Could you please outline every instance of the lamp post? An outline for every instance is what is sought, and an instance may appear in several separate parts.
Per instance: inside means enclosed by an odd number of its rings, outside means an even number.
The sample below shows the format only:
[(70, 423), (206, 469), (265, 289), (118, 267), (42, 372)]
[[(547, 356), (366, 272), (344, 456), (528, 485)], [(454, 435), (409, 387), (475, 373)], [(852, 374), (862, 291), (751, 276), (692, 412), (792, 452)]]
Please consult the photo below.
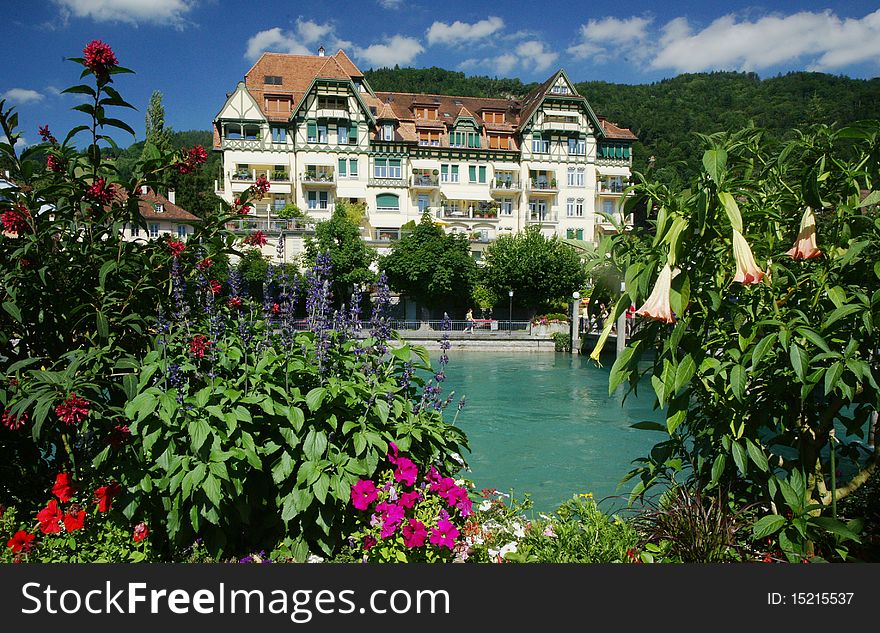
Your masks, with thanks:
[(509, 314), (508, 331), (510, 337), (512, 334), (512, 299), (514, 295), (514, 291), (512, 289), (508, 291), (509, 299)]
[(579, 341), (578, 313), (580, 294), (577, 290), (572, 293), (572, 313), (570, 333), (571, 345), (571, 349), (572, 353), (579, 353), (580, 346)]

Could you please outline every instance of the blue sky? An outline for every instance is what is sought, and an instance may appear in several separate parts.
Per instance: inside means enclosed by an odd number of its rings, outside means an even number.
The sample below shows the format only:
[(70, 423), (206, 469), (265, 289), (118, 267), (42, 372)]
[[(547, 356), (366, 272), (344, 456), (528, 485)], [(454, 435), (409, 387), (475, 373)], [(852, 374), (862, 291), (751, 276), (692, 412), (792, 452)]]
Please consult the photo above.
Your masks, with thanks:
[[(138, 74), (118, 76), (117, 88), (139, 111), (121, 114), (143, 138), (143, 115), (152, 90), (162, 91), (167, 124), (177, 130), (208, 129), (225, 98), (263, 50), (312, 54), (322, 44), (330, 54), (341, 46), (362, 69), (391, 65), (425, 67), (438, 66), (471, 74), (519, 78), (526, 82), (542, 80), (562, 66), (574, 81), (597, 80), (625, 83), (647, 83), (683, 73), (716, 70), (748, 70), (765, 77), (794, 70), (813, 70), (870, 79), (880, 74), (880, 5), (860, 0), (813, 1), (697, 3), (674, 0), (663, 2), (589, 3), (582, 0), (509, 0), (484, 8), (493, 3), (413, 0), (366, 0), (346, 2), (183, 0), (47, 0), (27, 3), (2, 0), (7, 37), (0, 38), (0, 96), (18, 108), (25, 142), (37, 142), (37, 126), (48, 122), (57, 136), (83, 120), (69, 109), (78, 99), (58, 92), (78, 79), (75, 65), (62, 59), (79, 55), (86, 42), (99, 38), (110, 44), (121, 62)], [(132, 139), (116, 137), (124, 147)]]

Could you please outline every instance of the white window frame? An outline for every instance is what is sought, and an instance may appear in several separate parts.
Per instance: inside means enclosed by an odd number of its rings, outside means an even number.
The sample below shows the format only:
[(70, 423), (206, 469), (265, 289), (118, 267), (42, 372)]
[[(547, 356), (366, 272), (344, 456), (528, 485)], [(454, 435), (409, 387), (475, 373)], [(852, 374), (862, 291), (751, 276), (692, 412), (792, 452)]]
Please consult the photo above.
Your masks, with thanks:
[(511, 216), (513, 213), (513, 198), (502, 198), (500, 208), (499, 215)]
[(394, 141), (394, 128), (393, 124), (384, 124), (382, 127), (383, 130), (382, 135), (382, 140), (387, 141)]

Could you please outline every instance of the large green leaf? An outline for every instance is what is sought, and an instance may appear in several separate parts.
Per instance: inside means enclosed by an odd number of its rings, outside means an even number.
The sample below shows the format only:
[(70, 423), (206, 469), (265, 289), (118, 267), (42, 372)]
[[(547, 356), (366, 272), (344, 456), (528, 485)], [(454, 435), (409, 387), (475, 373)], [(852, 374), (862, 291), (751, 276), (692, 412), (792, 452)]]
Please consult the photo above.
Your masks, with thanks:
[(763, 539), (779, 531), (786, 524), (786, 519), (779, 515), (772, 514), (759, 519), (753, 526), (753, 534), (755, 539)]
[(736, 399), (743, 402), (745, 391), (748, 379), (746, 370), (743, 366), (737, 364), (732, 367), (730, 373), (730, 380), (731, 388)]
[(718, 196), (723, 208), (724, 209), (733, 229), (743, 233), (743, 225), (741, 213), (737, 203), (733, 196), (727, 192), (719, 192)]
[(712, 149), (704, 152), (702, 162), (705, 169), (709, 176), (716, 184), (720, 183), (726, 168), (727, 160), (727, 152), (722, 149)]

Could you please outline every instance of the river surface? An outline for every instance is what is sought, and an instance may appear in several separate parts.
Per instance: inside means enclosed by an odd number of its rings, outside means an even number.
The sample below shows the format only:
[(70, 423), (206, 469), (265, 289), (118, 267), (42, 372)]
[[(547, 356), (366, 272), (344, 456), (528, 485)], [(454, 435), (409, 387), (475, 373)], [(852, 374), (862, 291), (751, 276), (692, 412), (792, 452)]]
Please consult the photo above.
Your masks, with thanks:
[[(624, 404), (622, 392), (608, 396), (608, 378), (613, 356), (600, 369), (585, 356), (547, 352), (493, 352), (452, 350), (443, 387), (444, 395), (455, 389), (455, 401), (465, 394), (467, 403), (455, 423), (467, 433), (472, 453), (464, 455), (472, 472), (463, 475), (475, 482), (478, 488), (492, 487), (519, 497), (530, 492), (535, 511), (548, 512), (578, 493), (592, 493), (597, 501), (615, 495), (626, 497), (634, 482), (616, 488), (636, 457), (647, 455), (654, 443), (663, 439), (663, 433), (631, 429), (632, 424), (645, 420), (663, 422), (662, 413), (652, 410), (654, 398), (649, 382), (639, 392), (640, 398), (629, 396)], [(626, 505), (622, 499), (611, 499), (602, 503), (604, 509)], [(455, 415), (455, 407), (451, 404), (444, 417), (450, 422)], [(436, 353), (432, 353), (432, 362), (436, 363)]]

